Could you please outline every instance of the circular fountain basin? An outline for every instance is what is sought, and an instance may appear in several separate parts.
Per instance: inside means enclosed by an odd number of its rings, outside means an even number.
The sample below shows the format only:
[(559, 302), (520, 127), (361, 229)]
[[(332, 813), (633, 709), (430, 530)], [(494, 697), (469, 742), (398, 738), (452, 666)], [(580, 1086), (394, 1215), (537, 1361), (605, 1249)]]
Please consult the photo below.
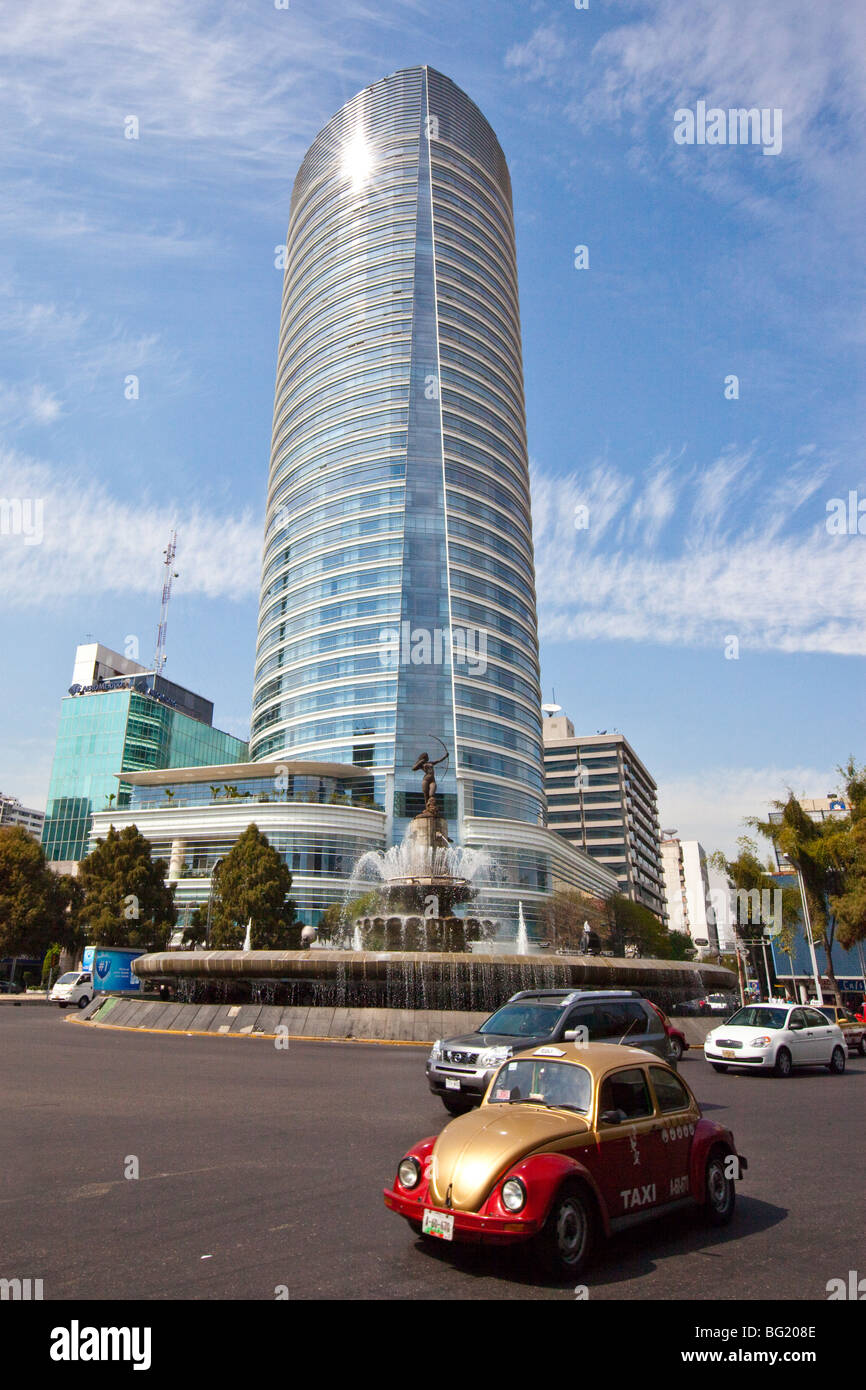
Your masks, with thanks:
[(374, 952), (318, 949), (297, 951), (199, 951), (155, 953), (138, 957), (131, 966), (140, 979), (176, 988), (180, 996), (204, 1000), (218, 999), (228, 1002), (262, 997), (263, 988), (270, 1002), (347, 1007), (492, 1011), (517, 991), (531, 989), (637, 989), (664, 1008), (711, 990), (732, 990), (736, 985), (736, 975), (723, 967), (698, 963), (603, 957), (381, 951)]

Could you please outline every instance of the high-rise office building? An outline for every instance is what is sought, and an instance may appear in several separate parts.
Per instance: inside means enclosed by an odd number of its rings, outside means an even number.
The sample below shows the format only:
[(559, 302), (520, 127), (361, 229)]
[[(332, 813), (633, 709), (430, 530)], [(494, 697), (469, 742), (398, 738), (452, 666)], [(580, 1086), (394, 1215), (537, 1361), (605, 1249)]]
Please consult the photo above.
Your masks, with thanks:
[(42, 830), (46, 813), (25, 807), (17, 798), (0, 793), (0, 826), (20, 826), (26, 830), (38, 840), (41, 839)]
[(544, 763), (549, 826), (617, 875), (620, 893), (649, 908), (666, 924), (667, 914), (662, 871), (656, 783), (623, 734), (605, 732), (590, 736), (575, 736), (573, 724), (564, 714), (544, 719)]
[(680, 840), (673, 832), (663, 835), (661, 843), (661, 854), (669, 929), (688, 934), (700, 953), (717, 952), (719, 948), (719, 937), (714, 909), (711, 899), (706, 852), (698, 841)]
[(421, 752), (451, 758), (438, 772), (440, 802), (462, 840), (465, 818), (502, 817), (537, 825), (544, 819), (536, 612), (515, 245), (509, 172), (496, 135), (473, 102), (447, 78), (426, 66), (393, 73), (357, 94), (331, 119), (308, 150), (295, 180), (288, 231), (265, 535), (251, 742), (251, 757), (324, 760), (372, 767), (381, 785), (393, 840), (423, 805), (413, 763)]
[(62, 704), (42, 839), (46, 856), (58, 870), (70, 870), (86, 854), (94, 812), (128, 806), (131, 787), (117, 776), (124, 772), (244, 761), (248, 752), (246, 742), (212, 727), (213, 704), (98, 643), (77, 648), (72, 684)]
[(168, 864), (185, 915), (208, 901), (212, 871), (248, 823), (258, 823), (294, 873), (292, 895), (302, 920), (315, 925), (326, 907), (345, 899), (360, 855), (394, 846), (424, 804), (416, 762), (422, 752), (439, 761), (437, 798), (453, 840), (496, 861), (484, 908), (513, 940), (520, 911), (533, 934), (551, 892), (572, 887), (601, 898), (616, 890), (617, 879), (604, 865), (545, 828), (536, 610), (514, 232), (508, 169), (496, 137), (477, 107), (448, 79), (424, 66), (395, 73), (360, 92), (335, 115), (309, 148), (294, 183), (287, 241), (267, 505), (249, 765), (135, 775), (124, 811), (96, 813), (93, 834), (134, 822)]

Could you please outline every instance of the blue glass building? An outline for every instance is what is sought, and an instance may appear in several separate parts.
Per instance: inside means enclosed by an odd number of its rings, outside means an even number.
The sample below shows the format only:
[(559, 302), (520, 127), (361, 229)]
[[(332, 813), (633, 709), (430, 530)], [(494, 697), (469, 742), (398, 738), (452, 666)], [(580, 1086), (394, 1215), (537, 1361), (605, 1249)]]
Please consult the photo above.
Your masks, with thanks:
[(446, 77), (425, 66), (394, 73), (362, 91), (335, 115), (309, 149), (294, 183), (287, 243), (266, 523), (250, 756), (324, 760), (367, 766), (384, 777), (391, 840), (423, 806), (413, 763), (421, 752), (451, 760), (439, 770), (439, 797), (460, 838), (467, 817), (498, 818), (539, 825), (544, 815), (537, 630), (515, 245), (509, 173), (496, 136), (474, 103)]
[(92, 666), (93, 682), (83, 686), (75, 681), (63, 701), (51, 775), (42, 842), (47, 859), (58, 865), (73, 865), (87, 853), (94, 814), (107, 809), (122, 809), (130, 804), (130, 785), (118, 774), (154, 769), (177, 768), (243, 761), (247, 754), (247, 743), (212, 726), (212, 703), (100, 646), (80, 649), (75, 671), (81, 672), (81, 653), (98, 652)]

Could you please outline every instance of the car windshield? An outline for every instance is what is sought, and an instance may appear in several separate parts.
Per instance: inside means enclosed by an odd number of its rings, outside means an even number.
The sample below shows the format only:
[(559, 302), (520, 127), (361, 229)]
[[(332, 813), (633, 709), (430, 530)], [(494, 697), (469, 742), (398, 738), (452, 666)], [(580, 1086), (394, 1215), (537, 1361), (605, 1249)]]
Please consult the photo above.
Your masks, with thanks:
[(756, 1027), (774, 1029), (782, 1029), (786, 1027), (789, 1016), (788, 1010), (763, 1006), (747, 1006), (739, 1010), (728, 1020), (724, 1026)]
[(584, 1066), (538, 1058), (530, 1058), (507, 1062), (502, 1066), (492, 1084), (488, 1103), (530, 1103), (571, 1110), (584, 1114), (590, 1111), (592, 1096), (592, 1076)]
[(816, 1006), (819, 1012), (823, 1014), (828, 1019), (835, 1022), (837, 1018), (837, 1009), (832, 1006)]
[(548, 1004), (527, 1001), (506, 1005), (483, 1023), (478, 1031), (483, 1034), (494, 1034), (506, 1036), (525, 1037), (545, 1036), (552, 1031), (562, 1010), (562, 1002)]
[(71, 984), (77, 981), (78, 977), (78, 972), (70, 972), (61, 976), (57, 982), (59, 984)]

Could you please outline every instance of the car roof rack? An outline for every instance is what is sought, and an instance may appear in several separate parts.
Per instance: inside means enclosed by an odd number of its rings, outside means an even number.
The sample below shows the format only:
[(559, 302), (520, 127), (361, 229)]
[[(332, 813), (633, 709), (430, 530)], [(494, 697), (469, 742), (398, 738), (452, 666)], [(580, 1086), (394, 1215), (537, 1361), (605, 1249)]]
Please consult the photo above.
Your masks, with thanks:
[(584, 988), (572, 989), (564, 987), (556, 989), (533, 989), (521, 991), (509, 997), (508, 1003), (529, 998), (562, 998), (565, 1003), (584, 997), (629, 998), (641, 997), (637, 990), (618, 989), (588, 989)]

